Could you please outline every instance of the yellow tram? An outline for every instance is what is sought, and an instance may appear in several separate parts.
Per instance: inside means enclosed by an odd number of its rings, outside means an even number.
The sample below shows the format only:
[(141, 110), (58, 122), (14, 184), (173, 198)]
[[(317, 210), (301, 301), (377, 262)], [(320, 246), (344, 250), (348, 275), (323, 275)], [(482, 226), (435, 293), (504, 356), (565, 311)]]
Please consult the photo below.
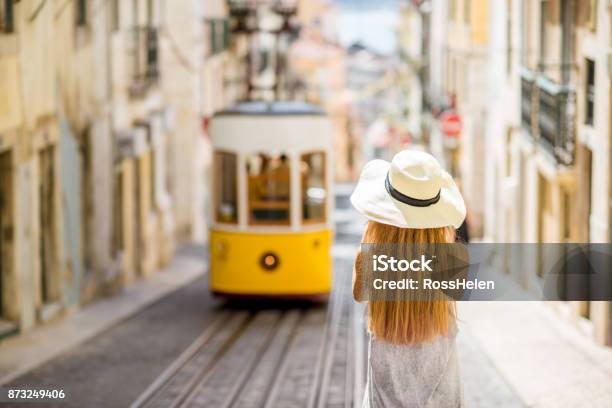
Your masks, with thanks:
[(296, 102), (245, 102), (216, 114), (211, 121), (211, 136), (214, 155), (212, 177), (212, 225), (210, 233), (210, 287), (213, 293), (224, 296), (241, 296), (325, 298), (331, 289), (332, 263), (331, 259), (332, 171), (332, 140), (330, 120), (317, 106)]

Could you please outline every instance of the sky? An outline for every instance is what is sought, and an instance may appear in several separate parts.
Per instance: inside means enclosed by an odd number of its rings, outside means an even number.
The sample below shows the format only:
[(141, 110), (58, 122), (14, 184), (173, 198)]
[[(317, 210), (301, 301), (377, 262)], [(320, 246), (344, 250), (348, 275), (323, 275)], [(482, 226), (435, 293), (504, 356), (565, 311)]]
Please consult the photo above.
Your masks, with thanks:
[(396, 46), (395, 28), (398, 19), (397, 10), (397, 2), (393, 0), (336, 0), (333, 2), (340, 6), (340, 11), (337, 26), (339, 39), (342, 45), (349, 46), (356, 42), (360, 42), (380, 53), (389, 54), (395, 52)]

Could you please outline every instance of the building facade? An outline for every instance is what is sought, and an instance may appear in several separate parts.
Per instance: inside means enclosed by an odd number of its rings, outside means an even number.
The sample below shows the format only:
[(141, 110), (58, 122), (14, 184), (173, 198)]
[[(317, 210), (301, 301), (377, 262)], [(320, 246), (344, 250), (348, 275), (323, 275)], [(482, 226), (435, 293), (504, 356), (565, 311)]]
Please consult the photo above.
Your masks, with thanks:
[[(445, 2), (430, 0), (410, 2), (419, 10), (423, 33), (421, 83), (423, 91), (423, 124), (431, 142), (431, 151), (445, 160), (447, 166), (453, 169), (453, 156), (459, 162), (458, 175), (467, 204), (472, 235), (493, 242), (555, 243), (560, 242), (611, 242), (611, 139), (610, 112), (612, 92), (610, 87), (611, 9), (606, 1), (546, 0), (509, 0), (494, 2), (464, 0)], [(558, 302), (552, 305), (576, 327), (601, 344), (612, 344), (611, 302)], [(440, 112), (455, 109), (464, 122), (458, 144), (450, 145), (451, 151), (459, 154), (449, 156), (444, 141)], [(540, 259), (531, 259), (525, 266), (526, 274), (536, 275)]]
[[(484, 232), (485, 192), (485, 175), (489, 170), (484, 167), (487, 163), (476, 159), (483, 156), (490, 147), (486, 132), (486, 121), (488, 112), (489, 38), (489, 0), (416, 0), (410, 2), (404, 23), (410, 26), (402, 29), (407, 32), (420, 32), (421, 43), (408, 46), (412, 50), (420, 50), (420, 56), (413, 64), (419, 67), (421, 101), (421, 131), (423, 140), (430, 150), (449, 170), (458, 182), (466, 199), (470, 203), (468, 216), (473, 236), (488, 239)], [(451, 116), (458, 121), (451, 133), (445, 122)], [(420, 18), (411, 18), (416, 10)]]
[(145, 278), (170, 262), (177, 242), (205, 238), (205, 181), (209, 155), (205, 123), (213, 112), (232, 102), (238, 92), (225, 85), (227, 72), (236, 71), (228, 51), (227, 12), (223, 0), (212, 2), (185, 1), (172, 7), (159, 0), (88, 0), (49, 2), (3, 0), (0, 4), (0, 184), (0, 336), (24, 332), (104, 295), (110, 295), (136, 280)]
[[(610, 124), (609, 119), (610, 103), (609, 51), (611, 38), (610, 27), (610, 10), (606, 2), (561, 0), (549, 1), (525, 0), (512, 9), (512, 14), (520, 23), (520, 58), (518, 62), (520, 83), (520, 128), (512, 134), (505, 146), (508, 165), (507, 169), (514, 191), (512, 204), (513, 208), (506, 216), (507, 234), (524, 242), (610, 242)], [(577, 327), (593, 336), (599, 343), (612, 344), (610, 302), (574, 302), (557, 305)], [(509, 198), (499, 194), (499, 201)]]
[(443, 129), (444, 150), (451, 171), (456, 175), (465, 196), (470, 203), (469, 219), (472, 236), (488, 239), (483, 227), (484, 214), (486, 206), (485, 195), (486, 184), (485, 179), (490, 170), (486, 166), (489, 162), (477, 159), (489, 154), (491, 147), (490, 139), (486, 133), (486, 122), (488, 113), (487, 82), (489, 71), (488, 47), (489, 41), (489, 0), (454, 0), (448, 2), (448, 29), (446, 37), (446, 52), (444, 64), (447, 68), (445, 79), (445, 93), (451, 110), (461, 118), (462, 128), (458, 137), (448, 133)]

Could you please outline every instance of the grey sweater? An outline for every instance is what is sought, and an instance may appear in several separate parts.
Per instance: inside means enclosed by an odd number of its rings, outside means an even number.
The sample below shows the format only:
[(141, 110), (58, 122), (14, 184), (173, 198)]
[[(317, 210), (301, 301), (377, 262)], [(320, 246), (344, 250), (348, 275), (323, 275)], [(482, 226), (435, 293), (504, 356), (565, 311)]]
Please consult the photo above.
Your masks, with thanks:
[(459, 371), (455, 340), (456, 330), (448, 337), (440, 336), (432, 341), (414, 345), (395, 345), (379, 340), (370, 335), (367, 380), (363, 404), (363, 408), (446, 408), (465, 407)]

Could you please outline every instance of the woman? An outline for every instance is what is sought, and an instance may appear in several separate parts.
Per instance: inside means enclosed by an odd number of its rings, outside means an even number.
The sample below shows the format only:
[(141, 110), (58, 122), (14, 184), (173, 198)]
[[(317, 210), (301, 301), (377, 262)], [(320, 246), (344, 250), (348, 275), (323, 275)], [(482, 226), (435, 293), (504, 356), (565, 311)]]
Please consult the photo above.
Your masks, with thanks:
[[(439, 298), (426, 300), (373, 300), (368, 303), (368, 328), (370, 335), (367, 381), (363, 407), (465, 407), (459, 373), (455, 343), (456, 329), (455, 302)], [(451, 176), (442, 169), (434, 157), (421, 151), (402, 151), (395, 156), (391, 163), (381, 160), (374, 160), (366, 165), (351, 199), (353, 206), (369, 219), (362, 242), (372, 244), (398, 244), (451, 243), (455, 241), (455, 230), (464, 222), (466, 210), (463, 199)], [(362, 258), (358, 253), (353, 278), (353, 291), (356, 301), (362, 298)]]

